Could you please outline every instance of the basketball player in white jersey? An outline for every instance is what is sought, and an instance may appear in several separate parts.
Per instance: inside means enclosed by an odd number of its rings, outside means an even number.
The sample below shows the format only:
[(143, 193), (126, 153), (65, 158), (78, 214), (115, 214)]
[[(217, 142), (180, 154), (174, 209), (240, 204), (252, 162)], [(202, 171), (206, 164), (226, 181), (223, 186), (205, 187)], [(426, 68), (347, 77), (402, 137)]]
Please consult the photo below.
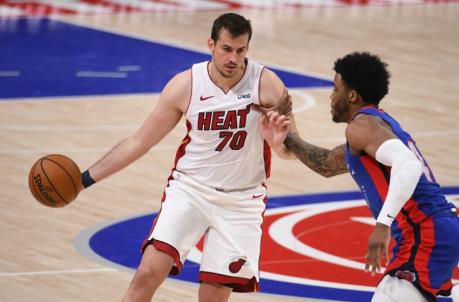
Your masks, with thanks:
[(184, 115), (188, 131), (177, 151), (175, 164), (163, 197), (161, 209), (150, 234), (142, 247), (143, 255), (140, 265), (122, 301), (150, 301), (157, 289), (169, 274), (179, 273), (189, 251), (204, 234), (205, 241), (200, 271), (199, 302), (227, 301), (232, 291), (249, 292), (258, 290), (261, 229), (266, 198), (266, 188), (263, 183), (269, 175), (270, 161), (270, 150), (263, 138), (260, 123), (260, 113), (251, 108), (252, 104), (271, 108), (280, 102), (285, 103), (290, 102), (283, 83), (273, 72), (246, 58), (252, 31), (250, 22), (240, 15), (229, 13), (218, 17), (214, 22), (208, 46), (212, 56), (211, 61), (193, 65), (191, 69), (178, 74), (169, 81), (162, 92), (156, 107), (137, 132), (118, 144), (95, 164), (83, 173), (83, 186), (87, 187), (124, 168), (142, 156), (171, 131)]

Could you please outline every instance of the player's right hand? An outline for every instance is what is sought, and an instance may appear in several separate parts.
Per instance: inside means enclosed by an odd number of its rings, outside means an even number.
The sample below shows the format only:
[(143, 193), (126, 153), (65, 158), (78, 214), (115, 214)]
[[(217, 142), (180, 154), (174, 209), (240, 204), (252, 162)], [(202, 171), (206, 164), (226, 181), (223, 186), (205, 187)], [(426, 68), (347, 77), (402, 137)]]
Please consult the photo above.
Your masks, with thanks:
[(387, 265), (389, 259), (388, 248), (390, 240), (390, 227), (380, 223), (377, 223), (372, 233), (369, 238), (368, 243), (368, 247), (367, 252), (365, 258), (365, 271), (370, 272), (372, 276), (381, 271), (381, 259), (382, 257), (386, 265)]

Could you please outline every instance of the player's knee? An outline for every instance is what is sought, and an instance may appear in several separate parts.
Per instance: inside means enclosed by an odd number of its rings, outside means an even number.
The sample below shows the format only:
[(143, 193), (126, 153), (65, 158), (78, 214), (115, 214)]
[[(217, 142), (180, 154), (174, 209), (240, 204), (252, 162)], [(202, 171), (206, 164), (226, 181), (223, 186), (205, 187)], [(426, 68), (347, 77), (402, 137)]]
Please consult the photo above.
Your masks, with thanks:
[(153, 270), (145, 269), (143, 269), (139, 267), (132, 281), (132, 285), (135, 287), (139, 288), (143, 287), (148, 284), (152, 284), (151, 283), (155, 278), (155, 274)]
[(207, 283), (203, 282), (200, 286), (199, 291), (199, 302), (227, 302), (232, 291), (232, 288), (220, 284), (214, 283)]
[(151, 248), (145, 253), (141, 263), (136, 272), (132, 281), (132, 286), (138, 288), (146, 287), (151, 288), (151, 287), (156, 288), (164, 281), (171, 269), (173, 262), (171, 257), (161, 252), (159, 252), (153, 248)]
[(139, 267), (135, 274), (133, 279), (132, 280), (131, 285), (134, 289), (138, 289), (152, 287), (158, 287), (162, 282), (164, 278), (164, 276), (159, 272), (153, 268), (143, 267)]

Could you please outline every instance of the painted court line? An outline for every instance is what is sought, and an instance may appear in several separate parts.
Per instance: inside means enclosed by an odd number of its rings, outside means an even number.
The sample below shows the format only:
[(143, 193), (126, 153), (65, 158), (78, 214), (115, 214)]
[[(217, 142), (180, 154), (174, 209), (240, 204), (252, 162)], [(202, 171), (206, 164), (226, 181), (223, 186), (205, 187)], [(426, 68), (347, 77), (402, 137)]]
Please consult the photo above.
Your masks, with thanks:
[(89, 71), (78, 71), (75, 76), (78, 77), (97, 78), (127, 78), (127, 73), (123, 72), (107, 72)]
[(118, 271), (114, 268), (99, 268), (97, 269), (80, 269), (68, 270), (46, 271), (25, 272), (5, 273), (0, 273), (0, 277), (9, 277), (28, 276), (49, 275), (73, 274), (89, 273), (102, 272), (111, 272)]
[(120, 66), (116, 69), (120, 72), (139, 71), (141, 70), (141, 66), (137, 65), (123, 65), (125, 66)]
[(0, 77), (19, 77), (21, 74), (21, 72), (16, 70), (0, 70)]

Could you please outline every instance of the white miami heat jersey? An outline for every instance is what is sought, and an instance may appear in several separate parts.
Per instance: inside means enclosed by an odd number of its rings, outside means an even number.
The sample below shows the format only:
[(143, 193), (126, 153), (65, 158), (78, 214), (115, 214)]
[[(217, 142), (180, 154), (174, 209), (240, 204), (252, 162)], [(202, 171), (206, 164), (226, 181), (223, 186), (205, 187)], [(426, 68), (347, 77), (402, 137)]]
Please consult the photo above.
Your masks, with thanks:
[(176, 164), (176, 170), (186, 174), (204, 185), (225, 190), (234, 190), (250, 188), (259, 185), (269, 176), (270, 159), (270, 150), (263, 138), (260, 122), (260, 113), (251, 108), (251, 104), (260, 104), (259, 97), (259, 84), (263, 66), (247, 59), (245, 72), (241, 80), (226, 93), (211, 80), (208, 71), (208, 62), (203, 62), (192, 66), (192, 91), (189, 106), (185, 114), (188, 132), (177, 153)]

